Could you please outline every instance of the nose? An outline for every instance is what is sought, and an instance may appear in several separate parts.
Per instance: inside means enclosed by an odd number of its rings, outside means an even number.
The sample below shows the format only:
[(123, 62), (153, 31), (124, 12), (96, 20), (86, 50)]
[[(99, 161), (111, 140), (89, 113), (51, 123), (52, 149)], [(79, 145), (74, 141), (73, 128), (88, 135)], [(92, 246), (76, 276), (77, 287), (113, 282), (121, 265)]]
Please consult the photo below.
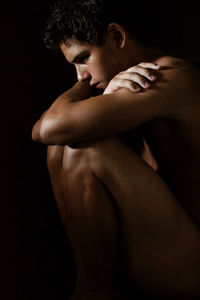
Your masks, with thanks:
[(92, 78), (91, 77), (89, 73), (85, 68), (86, 67), (82, 66), (78, 65), (79, 66), (76, 66), (77, 77), (78, 81), (88, 80)]

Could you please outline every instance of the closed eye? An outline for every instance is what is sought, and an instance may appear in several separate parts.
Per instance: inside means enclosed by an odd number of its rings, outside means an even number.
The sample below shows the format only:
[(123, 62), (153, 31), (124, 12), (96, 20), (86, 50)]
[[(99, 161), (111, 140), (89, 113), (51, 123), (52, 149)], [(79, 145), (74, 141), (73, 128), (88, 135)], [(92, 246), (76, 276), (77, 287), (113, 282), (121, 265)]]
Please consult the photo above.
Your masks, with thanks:
[(89, 55), (85, 55), (81, 57), (80, 57), (77, 62), (77, 63), (81, 64), (85, 64), (86, 63), (88, 58), (89, 58)]

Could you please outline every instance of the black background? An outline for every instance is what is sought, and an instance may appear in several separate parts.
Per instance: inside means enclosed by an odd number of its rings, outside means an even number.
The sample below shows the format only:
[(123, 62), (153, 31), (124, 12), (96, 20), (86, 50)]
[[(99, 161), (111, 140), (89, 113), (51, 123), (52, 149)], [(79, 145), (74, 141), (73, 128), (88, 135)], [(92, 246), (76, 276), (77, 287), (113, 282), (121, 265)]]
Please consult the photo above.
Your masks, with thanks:
[[(0, 71), (1, 77), (1, 115), (0, 119), (1, 145), (0, 161), (1, 165), (1, 239), (1, 281), (0, 298), (5, 300), (42, 299), (66, 299), (73, 291), (76, 275), (72, 251), (58, 214), (52, 192), (46, 167), (46, 147), (32, 142), (31, 137), (31, 129), (34, 123), (55, 98), (70, 87), (75, 80), (75, 70), (65, 62), (64, 57), (54, 55), (43, 46), (41, 32), (46, 21), (50, 1), (42, 0), (23, 0), (1, 3), (1, 27), (0, 31), (1, 67)], [(176, 55), (185, 57), (199, 64), (200, 60), (199, 21), (200, 17), (198, 1), (161, 1), (160, 14), (152, 14), (152, 18), (157, 19), (161, 43)]]

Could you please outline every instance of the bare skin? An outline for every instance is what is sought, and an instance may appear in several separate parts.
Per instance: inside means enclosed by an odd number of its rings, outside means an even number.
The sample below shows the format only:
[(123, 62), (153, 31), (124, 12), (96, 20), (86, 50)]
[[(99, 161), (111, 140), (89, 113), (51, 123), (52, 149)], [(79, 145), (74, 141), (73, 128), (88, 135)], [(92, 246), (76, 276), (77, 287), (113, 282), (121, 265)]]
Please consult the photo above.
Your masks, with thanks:
[[(36, 124), (33, 133), (35, 139), (47, 144), (60, 144), (49, 146), (47, 160), (53, 188), (60, 214), (72, 244), (77, 264), (78, 280), (73, 300), (112, 299), (125, 299), (121, 278), (125, 276), (130, 287), (134, 287), (154, 299), (198, 299), (200, 295), (200, 244), (199, 219), (200, 213), (199, 194), (200, 138), (198, 129), (200, 125), (200, 91), (199, 84), (200, 74), (194, 67), (185, 61), (167, 56), (153, 58), (154, 62), (162, 66), (159, 80), (155, 82), (153, 87), (141, 93), (133, 94), (130, 90), (122, 88), (111, 94), (90, 98), (88, 88), (82, 89), (82, 96), (77, 86), (55, 102)], [(118, 137), (109, 137), (138, 127), (142, 124), (144, 136), (149, 145), (159, 167), (156, 173), (152, 163), (147, 163)], [(88, 69), (84, 69), (78, 74), (87, 77)], [(72, 48), (65, 48), (64, 52), (68, 58)], [(95, 83), (95, 75), (90, 79)]]

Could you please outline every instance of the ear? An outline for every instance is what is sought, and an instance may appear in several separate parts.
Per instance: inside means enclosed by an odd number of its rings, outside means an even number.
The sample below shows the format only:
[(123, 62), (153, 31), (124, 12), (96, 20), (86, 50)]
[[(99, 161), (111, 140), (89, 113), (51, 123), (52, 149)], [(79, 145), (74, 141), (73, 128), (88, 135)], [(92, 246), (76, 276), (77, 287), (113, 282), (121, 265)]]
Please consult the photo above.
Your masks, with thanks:
[(126, 36), (127, 38), (126, 32), (123, 27), (116, 23), (110, 23), (108, 26), (108, 33), (114, 41), (115, 42), (117, 47), (119, 48), (123, 48), (125, 46), (126, 42)]

